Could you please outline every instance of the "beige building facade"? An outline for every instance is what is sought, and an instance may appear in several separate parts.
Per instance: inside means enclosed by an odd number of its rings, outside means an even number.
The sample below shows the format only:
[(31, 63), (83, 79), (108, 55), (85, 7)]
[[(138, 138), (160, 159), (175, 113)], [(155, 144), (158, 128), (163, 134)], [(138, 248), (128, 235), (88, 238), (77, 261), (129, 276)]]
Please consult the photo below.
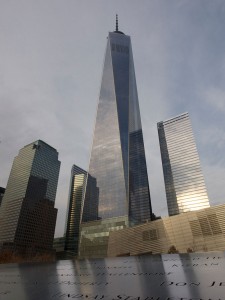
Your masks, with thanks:
[(114, 232), (109, 232), (108, 249), (107, 256), (138, 255), (149, 253), (153, 254), (162, 253), (168, 253), (169, 249), (173, 246), (181, 253), (190, 252), (225, 251), (225, 204), (185, 213), (178, 215), (157, 220), (133, 227), (124, 229)]

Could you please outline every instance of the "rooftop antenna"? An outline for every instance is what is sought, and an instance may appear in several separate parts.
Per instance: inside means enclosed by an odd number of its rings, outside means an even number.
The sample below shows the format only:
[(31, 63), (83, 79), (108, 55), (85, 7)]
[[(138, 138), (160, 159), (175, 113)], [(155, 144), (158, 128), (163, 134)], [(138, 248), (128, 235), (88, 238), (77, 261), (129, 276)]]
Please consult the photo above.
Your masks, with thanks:
[(116, 33), (118, 30), (118, 15), (116, 13)]

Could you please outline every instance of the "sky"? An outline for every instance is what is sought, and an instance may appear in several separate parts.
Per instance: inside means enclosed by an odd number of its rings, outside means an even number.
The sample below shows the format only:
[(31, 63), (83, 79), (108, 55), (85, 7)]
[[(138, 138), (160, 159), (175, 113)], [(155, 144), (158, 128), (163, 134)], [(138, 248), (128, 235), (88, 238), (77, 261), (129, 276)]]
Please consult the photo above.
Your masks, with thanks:
[(119, 29), (131, 37), (140, 107), (153, 212), (157, 215), (168, 216), (157, 129), (157, 123), (185, 112), (189, 112), (211, 205), (225, 204), (225, 24), (225, 0), (220, 0), (97, 0), (0, 0), (0, 186), (6, 187), (13, 160), (21, 148), (39, 138), (58, 150), (61, 165), (55, 206), (58, 210), (55, 237), (63, 236), (66, 216), (71, 168), (73, 163), (87, 170), (88, 165), (102, 73), (103, 62), (108, 32), (115, 30), (115, 15), (119, 14)]

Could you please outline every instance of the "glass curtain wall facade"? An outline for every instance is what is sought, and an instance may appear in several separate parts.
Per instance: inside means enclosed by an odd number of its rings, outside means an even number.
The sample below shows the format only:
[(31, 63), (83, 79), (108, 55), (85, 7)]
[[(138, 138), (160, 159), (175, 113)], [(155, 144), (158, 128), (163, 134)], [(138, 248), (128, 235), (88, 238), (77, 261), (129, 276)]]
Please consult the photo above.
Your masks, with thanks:
[[(124, 216), (128, 216), (131, 223), (141, 223), (151, 219), (152, 213), (148, 180), (143, 139), (135, 75), (131, 43), (130, 37), (117, 30), (114, 32), (110, 32), (108, 36), (99, 101), (97, 112), (89, 169), (90, 175), (96, 178), (99, 189), (99, 208), (98, 215), (100, 219), (104, 219)], [(86, 192), (85, 202), (93, 202)]]
[(206, 208), (210, 206), (199, 159), (188, 113), (184, 113), (176, 117), (158, 123), (158, 131), (162, 162), (167, 201), (168, 207), (168, 211), (170, 216), (190, 211)]
[(52, 248), (57, 211), (54, 207), (56, 193), (60, 166), (60, 162), (58, 159), (58, 152), (53, 148), (41, 140), (38, 140), (26, 146), (19, 151), (19, 155), (14, 160), (1, 206), (0, 215), (1, 224), (0, 229), (0, 244), (9, 243), (25, 246), (29, 245), (33, 247), (38, 243), (38, 247), (42, 247)]
[[(67, 217), (65, 239), (65, 250), (68, 256), (70, 253), (72, 256), (78, 254), (79, 240), (79, 236), (81, 219), (82, 205), (85, 193), (85, 189), (87, 189), (87, 193), (91, 193), (93, 201), (91, 207), (87, 205), (89, 203), (85, 203), (83, 219), (93, 220), (97, 220), (98, 206), (98, 189), (96, 186), (96, 180), (88, 175), (86, 171), (75, 165), (73, 165), (71, 172), (71, 179), (70, 184), (69, 199)], [(85, 186), (87, 181), (87, 187)]]

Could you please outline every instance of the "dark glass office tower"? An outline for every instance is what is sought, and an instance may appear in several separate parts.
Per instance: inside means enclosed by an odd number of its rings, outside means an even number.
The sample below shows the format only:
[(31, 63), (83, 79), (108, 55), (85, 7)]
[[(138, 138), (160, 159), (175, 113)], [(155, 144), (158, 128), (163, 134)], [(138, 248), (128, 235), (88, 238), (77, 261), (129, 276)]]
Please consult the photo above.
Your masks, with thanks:
[(74, 164), (71, 171), (71, 177), (69, 195), (69, 199), (67, 212), (67, 216), (65, 237), (65, 249), (67, 257), (77, 255), (78, 253), (79, 240), (80, 222), (81, 224), (82, 206), (85, 190), (88, 196), (92, 195), (92, 202), (86, 202), (84, 209), (83, 220), (85, 221), (89, 220), (89, 221), (98, 219), (98, 189), (96, 185), (96, 179), (89, 175), (86, 171), (79, 167)]
[[(119, 31), (117, 26), (116, 31), (109, 33), (107, 42), (100, 94), (93, 140), (89, 170), (90, 175), (96, 178), (99, 189), (99, 208), (98, 215), (100, 219), (104, 219), (123, 216), (128, 216), (130, 224), (138, 224), (150, 219), (152, 214), (149, 187), (145, 155), (141, 122), (138, 99), (133, 59), (130, 37)], [(92, 201), (86, 194), (85, 201), (88, 202)]]
[(26, 254), (27, 251), (36, 252), (51, 251), (53, 242), (56, 220), (57, 210), (54, 206), (60, 166), (60, 162), (58, 159), (58, 151), (41, 140), (37, 140), (21, 149), (18, 156), (14, 160), (1, 206), (0, 215), (1, 224), (0, 229), (0, 249), (8, 249)]

